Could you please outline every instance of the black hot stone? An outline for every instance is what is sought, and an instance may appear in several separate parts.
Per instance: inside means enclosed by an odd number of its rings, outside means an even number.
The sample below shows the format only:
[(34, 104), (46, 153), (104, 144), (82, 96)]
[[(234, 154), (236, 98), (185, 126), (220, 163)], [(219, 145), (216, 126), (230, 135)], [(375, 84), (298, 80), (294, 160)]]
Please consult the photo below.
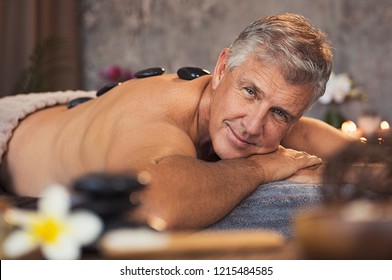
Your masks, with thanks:
[(78, 105), (88, 101), (94, 98), (88, 97), (79, 97), (81, 98), (77, 98), (72, 100), (67, 103), (67, 108), (70, 109)]
[(85, 176), (76, 181), (73, 185), (73, 189), (78, 193), (92, 197), (97, 198), (101, 197), (107, 199), (111, 197), (114, 198), (123, 197), (127, 197), (133, 192), (145, 186), (140, 183), (137, 179), (131, 176), (127, 175), (111, 175), (99, 173), (93, 173)]
[(100, 173), (96, 173), (87, 175), (74, 182), (73, 187), (74, 193), (72, 207), (74, 209), (87, 209), (99, 215), (105, 221), (105, 227), (111, 227), (115, 223), (120, 222), (123, 218), (123, 216), (134, 208), (138, 206), (138, 204), (131, 201), (130, 196), (133, 192), (145, 186), (138, 182), (136, 178), (126, 175), (111, 175)]
[(81, 196), (76, 201), (75, 199), (73, 205), (73, 209), (86, 209), (91, 211), (97, 214), (104, 219), (111, 217), (112, 218), (117, 216), (118, 218), (126, 212), (131, 210), (137, 206), (130, 202), (129, 197), (113, 198), (106, 199), (102, 198), (97, 198), (85, 197)]
[(104, 86), (97, 91), (96, 96), (100, 96), (107, 92), (121, 83), (117, 82), (113, 82), (111, 83), (110, 83)]
[(137, 78), (144, 78), (161, 75), (165, 72), (165, 69), (160, 67), (152, 67), (154, 68), (150, 68), (142, 70), (141, 70), (135, 73), (134, 76)]
[(178, 68), (177, 74), (181, 79), (190, 80), (192, 80), (201, 76), (205, 75), (209, 75), (210, 73), (209, 71), (201, 68), (195, 67), (183, 67), (179, 69)]

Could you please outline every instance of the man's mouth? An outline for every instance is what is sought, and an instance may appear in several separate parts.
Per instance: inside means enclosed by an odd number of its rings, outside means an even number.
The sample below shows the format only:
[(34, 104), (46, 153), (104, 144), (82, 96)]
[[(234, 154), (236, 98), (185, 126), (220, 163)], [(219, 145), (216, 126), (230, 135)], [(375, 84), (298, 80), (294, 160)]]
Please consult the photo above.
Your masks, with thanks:
[(252, 145), (254, 144), (250, 142), (245, 138), (243, 137), (230, 127), (230, 125), (228, 125), (228, 126), (230, 133), (229, 137), (235, 142), (242, 146), (243, 145)]

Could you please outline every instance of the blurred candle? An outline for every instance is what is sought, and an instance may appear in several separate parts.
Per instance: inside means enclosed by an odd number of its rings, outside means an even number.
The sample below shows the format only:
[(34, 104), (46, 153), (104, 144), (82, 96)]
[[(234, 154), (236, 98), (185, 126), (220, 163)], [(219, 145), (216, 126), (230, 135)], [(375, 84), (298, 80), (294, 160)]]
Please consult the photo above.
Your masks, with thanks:
[(347, 134), (353, 137), (358, 138), (358, 130), (356, 125), (353, 121), (349, 120), (343, 123), (341, 127), (341, 130)]
[(384, 122), (383, 120), (380, 124), (380, 128), (383, 130), (386, 130), (390, 128), (390, 127), (388, 122), (384, 120)]
[(359, 129), (365, 137), (373, 137), (379, 130), (380, 129), (381, 117), (378, 112), (375, 109), (369, 108), (363, 112), (362, 113), (359, 117), (357, 123), (358, 123), (358, 127)]
[(360, 137), (359, 139), (361, 143), (367, 143), (367, 138), (363, 137)]
[(390, 131), (390, 126), (388, 122), (384, 120), (380, 124), (380, 129), (378, 133), (379, 138), (378, 141), (381, 144), (384, 140), (383, 138), (389, 135)]

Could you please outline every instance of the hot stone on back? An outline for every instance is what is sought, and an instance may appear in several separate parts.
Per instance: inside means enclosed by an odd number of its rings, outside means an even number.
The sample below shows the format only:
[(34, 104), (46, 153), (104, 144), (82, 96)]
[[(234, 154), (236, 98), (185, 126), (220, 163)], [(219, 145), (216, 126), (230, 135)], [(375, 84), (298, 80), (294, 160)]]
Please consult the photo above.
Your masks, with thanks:
[(81, 98), (77, 98), (72, 100), (67, 103), (67, 108), (70, 109), (78, 105), (88, 101), (94, 98), (88, 97), (79, 97)]
[(165, 69), (161, 67), (154, 67), (146, 69), (138, 71), (133, 75), (137, 78), (144, 78), (161, 75), (165, 72)]
[(96, 95), (97, 97), (102, 95), (115, 87), (121, 83), (118, 82), (114, 82), (110, 83), (104, 86), (97, 91)]

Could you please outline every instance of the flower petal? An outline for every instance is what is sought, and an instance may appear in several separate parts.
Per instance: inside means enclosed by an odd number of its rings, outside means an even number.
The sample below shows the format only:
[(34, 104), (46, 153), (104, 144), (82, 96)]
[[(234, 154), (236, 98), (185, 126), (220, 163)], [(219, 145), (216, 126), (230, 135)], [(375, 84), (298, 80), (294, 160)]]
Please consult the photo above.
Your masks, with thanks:
[(38, 202), (38, 208), (40, 212), (52, 215), (59, 217), (64, 217), (67, 215), (70, 208), (70, 196), (64, 187), (58, 184), (53, 184), (48, 186), (42, 194), (42, 195)]
[(38, 244), (24, 231), (20, 230), (16, 230), (7, 237), (3, 244), (3, 248), (2, 248), (5, 255), (10, 258), (17, 258), (26, 254), (30, 252), (38, 246)]
[(99, 236), (103, 229), (103, 223), (99, 217), (91, 212), (85, 211), (79, 211), (72, 213), (69, 217), (67, 224), (71, 229), (71, 233), (70, 233), (78, 244), (85, 245), (91, 243)]
[(72, 260), (79, 259), (81, 254), (81, 252), (80, 248), (72, 238), (72, 236), (68, 235), (62, 235), (60, 239), (56, 243), (52, 244), (47, 244), (43, 245), (41, 249), (43, 254), (46, 259), (57, 260)]
[(332, 95), (329, 92), (325, 91), (325, 94), (321, 96), (318, 100), (321, 104), (327, 104), (331, 103), (332, 99)]
[(336, 80), (338, 84), (340, 90), (347, 94), (351, 89), (352, 85), (352, 81), (346, 72), (341, 74), (337, 75)]
[(336, 88), (335, 77), (333, 73), (331, 73), (331, 75), (327, 83), (326, 84), (325, 92), (324, 93), (318, 100), (321, 104), (328, 104), (332, 102), (334, 92)]
[(334, 98), (333, 100), (338, 104), (342, 104), (345, 100), (347, 94), (344, 91), (340, 90), (336, 90), (334, 93)]
[(36, 212), (31, 211), (27, 210), (24, 210), (16, 208), (11, 208), (5, 211), (4, 218), (8, 224), (20, 226), (26, 228), (30, 226), (32, 220), (37, 217), (37, 216)]

